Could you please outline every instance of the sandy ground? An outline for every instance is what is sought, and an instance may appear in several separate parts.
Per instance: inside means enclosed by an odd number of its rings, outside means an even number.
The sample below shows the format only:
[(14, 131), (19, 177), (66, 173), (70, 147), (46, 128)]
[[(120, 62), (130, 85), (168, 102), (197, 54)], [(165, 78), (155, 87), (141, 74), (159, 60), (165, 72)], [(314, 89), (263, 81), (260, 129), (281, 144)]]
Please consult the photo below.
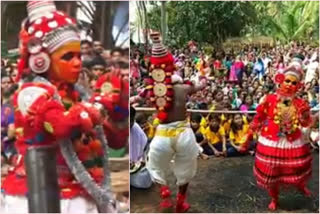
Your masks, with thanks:
[[(207, 161), (201, 160), (198, 161), (198, 172), (191, 184), (189, 189), (188, 200), (191, 204), (190, 213), (207, 212), (270, 212), (267, 208), (269, 200), (267, 193), (256, 186), (252, 170), (254, 158), (249, 155), (244, 157), (226, 158), (213, 158)], [(282, 191), (279, 197), (279, 207), (277, 212), (285, 212), (312, 213), (319, 212), (319, 154), (314, 152), (313, 171), (313, 175), (308, 185), (314, 195), (311, 199), (305, 197), (301, 194), (293, 189), (286, 191)], [(154, 185), (149, 190), (142, 190), (134, 188), (130, 188), (131, 212), (146, 213), (153, 213), (158, 212), (159, 197), (158, 190)], [(174, 187), (175, 182), (173, 176), (169, 186)], [(176, 189), (172, 187), (172, 191), (176, 194)]]

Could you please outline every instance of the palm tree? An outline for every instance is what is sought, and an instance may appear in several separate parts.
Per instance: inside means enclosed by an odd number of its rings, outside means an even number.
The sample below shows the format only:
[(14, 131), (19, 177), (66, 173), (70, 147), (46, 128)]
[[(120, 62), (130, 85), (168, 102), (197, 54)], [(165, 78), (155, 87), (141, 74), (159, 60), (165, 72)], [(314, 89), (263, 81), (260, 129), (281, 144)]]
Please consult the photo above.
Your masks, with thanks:
[(319, 35), (319, 27), (315, 28), (318, 26), (319, 18), (319, 2), (313, 1), (299, 1), (297, 2), (269, 2), (262, 4), (260, 2), (256, 3), (256, 9), (260, 11), (262, 15), (260, 17), (259, 21), (261, 21), (265, 24), (258, 23), (260, 27), (257, 27), (262, 34), (268, 35), (279, 39), (285, 42), (292, 40), (310, 39), (313, 35)]

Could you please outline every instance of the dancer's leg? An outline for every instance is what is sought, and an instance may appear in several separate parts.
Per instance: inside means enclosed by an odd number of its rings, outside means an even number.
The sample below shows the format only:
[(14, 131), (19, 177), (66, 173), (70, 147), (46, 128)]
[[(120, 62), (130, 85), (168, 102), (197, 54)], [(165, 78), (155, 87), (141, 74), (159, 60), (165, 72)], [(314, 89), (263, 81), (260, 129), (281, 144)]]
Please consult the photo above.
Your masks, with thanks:
[(188, 211), (190, 207), (190, 205), (185, 201), (186, 199), (186, 195), (189, 183), (186, 183), (186, 184), (179, 186), (179, 191), (177, 195), (177, 199), (176, 210), (177, 213), (183, 213)]
[(271, 198), (271, 202), (269, 203), (268, 208), (271, 210), (276, 210), (277, 208), (278, 200), (279, 190), (278, 186), (275, 186), (271, 187), (269, 190), (268, 188), (268, 192)]
[(307, 197), (311, 197), (312, 196), (312, 192), (307, 188), (305, 182), (302, 182), (297, 185), (297, 189), (301, 192)]
[(161, 212), (166, 212), (170, 210), (167, 210), (173, 207), (173, 203), (171, 199), (171, 192), (168, 186), (158, 184), (158, 186), (160, 190), (160, 196), (162, 201), (160, 203), (160, 208)]
[(159, 192), (161, 200), (160, 204), (159, 204), (161, 212), (167, 212), (167, 208), (168, 209), (173, 206), (170, 196), (171, 196), (171, 192), (168, 186), (168, 178), (170, 171), (170, 162), (174, 154), (174, 152), (171, 146), (170, 138), (162, 137), (155, 136), (152, 141), (150, 145), (149, 154), (148, 152), (147, 168), (152, 178), (152, 180), (158, 184)]

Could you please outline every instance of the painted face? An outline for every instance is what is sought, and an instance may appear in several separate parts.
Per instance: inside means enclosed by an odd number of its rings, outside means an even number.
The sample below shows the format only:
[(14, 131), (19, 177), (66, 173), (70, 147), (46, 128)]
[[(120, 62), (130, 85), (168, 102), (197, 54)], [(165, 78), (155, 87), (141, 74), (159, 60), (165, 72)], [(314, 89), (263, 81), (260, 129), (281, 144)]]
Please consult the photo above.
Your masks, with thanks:
[(69, 83), (75, 83), (78, 79), (81, 69), (80, 48), (80, 42), (69, 42), (62, 46), (54, 52), (51, 56), (51, 71), (49, 74), (51, 79), (58, 81), (63, 81)]
[(299, 89), (298, 86), (299, 81), (297, 77), (293, 75), (287, 74), (289, 75), (286, 75), (284, 80), (282, 84), (280, 86), (280, 90), (286, 94), (289, 95), (291, 95), (295, 94), (298, 90)]

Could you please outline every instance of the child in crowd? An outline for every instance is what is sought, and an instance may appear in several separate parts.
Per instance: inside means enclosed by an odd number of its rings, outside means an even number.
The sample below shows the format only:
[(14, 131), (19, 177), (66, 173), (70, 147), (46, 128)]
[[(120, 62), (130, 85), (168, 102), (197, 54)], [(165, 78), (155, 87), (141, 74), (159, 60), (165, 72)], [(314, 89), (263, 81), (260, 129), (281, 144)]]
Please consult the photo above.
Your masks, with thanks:
[(212, 154), (207, 152), (208, 149), (206, 147), (207, 142), (204, 137), (205, 131), (205, 129), (203, 125), (201, 125), (202, 119), (203, 119), (201, 115), (202, 114), (197, 113), (191, 115), (190, 120), (191, 127), (195, 135), (197, 143), (198, 143), (200, 152), (199, 154), (200, 158), (204, 159), (204, 160), (208, 159), (208, 155), (212, 155)]
[(222, 156), (226, 155), (227, 150), (226, 149), (226, 136), (224, 128), (219, 124), (221, 124), (221, 120), (220, 115), (216, 114), (210, 114), (208, 118), (209, 124), (207, 125), (209, 125), (206, 129), (205, 133), (205, 137), (208, 142), (207, 144), (211, 150), (210, 154), (217, 156)]
[(255, 153), (252, 150), (252, 145), (246, 145), (246, 136), (248, 132), (249, 128), (249, 126), (245, 118), (244, 118), (239, 114), (235, 114), (235, 115), (231, 123), (231, 129), (229, 135), (229, 137), (230, 143), (228, 147), (227, 154), (228, 157), (237, 156), (243, 155), (249, 153), (252, 155)]

